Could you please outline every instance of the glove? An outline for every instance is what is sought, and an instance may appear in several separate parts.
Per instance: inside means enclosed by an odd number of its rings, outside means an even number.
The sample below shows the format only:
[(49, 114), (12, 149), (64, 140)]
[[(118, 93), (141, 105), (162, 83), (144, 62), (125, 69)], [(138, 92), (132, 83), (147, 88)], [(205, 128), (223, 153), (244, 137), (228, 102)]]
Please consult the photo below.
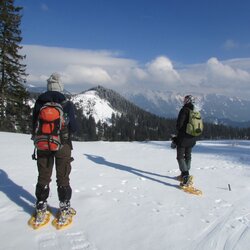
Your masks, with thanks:
[(172, 149), (175, 149), (177, 146), (177, 137), (178, 136), (174, 135), (171, 137), (171, 141), (172, 141), (170, 146), (171, 146)]

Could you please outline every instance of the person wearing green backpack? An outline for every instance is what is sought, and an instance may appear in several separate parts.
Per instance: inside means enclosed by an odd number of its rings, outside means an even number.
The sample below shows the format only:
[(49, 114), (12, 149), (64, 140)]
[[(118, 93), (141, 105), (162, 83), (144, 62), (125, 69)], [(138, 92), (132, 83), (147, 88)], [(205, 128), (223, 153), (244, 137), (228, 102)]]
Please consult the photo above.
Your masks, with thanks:
[(179, 112), (176, 125), (177, 133), (177, 137), (175, 140), (177, 148), (177, 159), (179, 167), (181, 174), (178, 178), (181, 186), (192, 186), (192, 177), (189, 172), (191, 167), (191, 160), (192, 148), (195, 146), (197, 138), (203, 131), (203, 125), (202, 120), (198, 111), (194, 111), (194, 97), (191, 95), (186, 95), (183, 102), (183, 106)]

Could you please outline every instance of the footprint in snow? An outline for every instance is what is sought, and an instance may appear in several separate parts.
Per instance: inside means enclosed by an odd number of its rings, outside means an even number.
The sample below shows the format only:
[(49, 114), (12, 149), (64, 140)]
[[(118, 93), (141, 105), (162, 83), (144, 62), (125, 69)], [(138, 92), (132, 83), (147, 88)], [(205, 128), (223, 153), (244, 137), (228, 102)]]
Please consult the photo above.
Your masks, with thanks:
[(220, 205), (216, 207), (216, 209), (221, 208), (230, 207), (233, 205), (229, 203), (228, 202), (221, 199), (216, 199), (214, 202), (218, 205)]
[(206, 219), (201, 219), (201, 221), (208, 224), (209, 222), (210, 224), (210, 221)]
[(142, 177), (138, 177), (140, 178), (137, 178), (137, 180), (144, 181), (146, 181), (146, 178)]
[(157, 208), (153, 208), (152, 211), (156, 213), (159, 213), (161, 211)]
[(135, 202), (134, 202), (131, 204), (137, 207), (141, 205), (140, 204)]
[(153, 204), (158, 206), (161, 207), (164, 205), (160, 202), (158, 201), (152, 201)]
[(183, 217), (185, 216), (181, 213), (176, 213), (177, 216)]

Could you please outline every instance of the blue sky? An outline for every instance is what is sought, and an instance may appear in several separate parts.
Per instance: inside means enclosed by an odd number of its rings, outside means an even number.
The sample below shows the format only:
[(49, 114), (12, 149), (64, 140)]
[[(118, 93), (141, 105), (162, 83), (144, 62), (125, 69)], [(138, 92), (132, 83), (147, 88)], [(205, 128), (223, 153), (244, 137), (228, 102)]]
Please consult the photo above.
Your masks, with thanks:
[[(51, 70), (60, 72), (64, 80), (76, 91), (82, 88), (97, 84), (101, 84), (116, 88), (127, 88), (127, 84), (131, 84), (131, 88), (138, 87), (144, 84), (148, 88), (176, 90), (183, 88), (190, 90), (201, 88), (204, 92), (223, 91), (228, 81), (228, 94), (234, 93), (234, 84), (242, 84), (242, 89), (247, 89), (250, 79), (250, 32), (249, 28), (250, 20), (250, 1), (245, 0), (89, 0), (15, 0), (16, 5), (23, 6), (22, 32), (24, 49), (27, 59), (27, 64), (31, 82), (37, 84), (46, 78)], [(51, 55), (66, 54), (57, 62), (54, 58), (49, 66), (41, 58), (39, 71), (39, 59), (47, 53)], [(79, 54), (86, 59), (81, 62)], [(240, 95), (249, 96), (243, 91)], [(74, 78), (73, 73), (79, 76)], [(65, 58), (69, 59), (68, 63)]]

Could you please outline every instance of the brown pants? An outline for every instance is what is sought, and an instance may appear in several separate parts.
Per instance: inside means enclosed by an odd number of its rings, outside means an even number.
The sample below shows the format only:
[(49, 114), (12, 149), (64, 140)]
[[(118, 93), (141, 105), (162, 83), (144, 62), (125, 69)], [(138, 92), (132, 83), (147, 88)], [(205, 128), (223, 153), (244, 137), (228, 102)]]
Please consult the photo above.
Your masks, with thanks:
[(50, 181), (51, 183), (51, 179), (53, 168), (54, 162), (55, 160), (56, 172), (56, 177), (57, 185), (60, 186), (68, 186), (70, 185), (70, 181), (69, 177), (71, 170), (71, 147), (67, 144), (65, 144), (61, 149), (55, 152), (46, 151), (42, 151), (38, 150), (37, 155), (38, 178), (38, 184), (42, 185), (43, 186), (49, 185)]

